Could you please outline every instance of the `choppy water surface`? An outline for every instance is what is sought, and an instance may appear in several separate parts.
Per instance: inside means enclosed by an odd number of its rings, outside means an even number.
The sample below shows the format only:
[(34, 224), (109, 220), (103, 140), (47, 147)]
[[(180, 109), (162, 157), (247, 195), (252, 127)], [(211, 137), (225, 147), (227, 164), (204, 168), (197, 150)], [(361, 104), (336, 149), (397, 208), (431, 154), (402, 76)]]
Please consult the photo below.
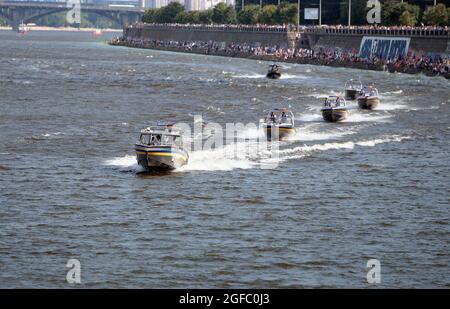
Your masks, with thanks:
[[(383, 287), (450, 287), (449, 253), (450, 85), (446, 79), (288, 64), (282, 66), (286, 76), (278, 81), (264, 79), (267, 63), (255, 61), (112, 47), (105, 44), (106, 36), (93, 39), (89, 33), (33, 32), (23, 38), (4, 30), (0, 35), (0, 287), (67, 287), (65, 263), (71, 258), (80, 259), (82, 269), (82, 287), (221, 288), (371, 287), (366, 281), (366, 262), (373, 257), (381, 261)], [(218, 151), (191, 152), (189, 164), (179, 171), (165, 175), (138, 174), (132, 147), (141, 129), (155, 119), (193, 123), (192, 115), (201, 114), (206, 121), (257, 123), (267, 109), (274, 106), (291, 106), (297, 119), (298, 133), (291, 141), (280, 143), (279, 168), (270, 170), (261, 169), (257, 158), (228, 158)], [(340, 91), (346, 79), (354, 77), (375, 83), (382, 94), (382, 104), (377, 111), (361, 112), (354, 106), (350, 118), (342, 124), (325, 124), (318, 113), (322, 96)], [(248, 130), (248, 139), (256, 138), (260, 132)]]

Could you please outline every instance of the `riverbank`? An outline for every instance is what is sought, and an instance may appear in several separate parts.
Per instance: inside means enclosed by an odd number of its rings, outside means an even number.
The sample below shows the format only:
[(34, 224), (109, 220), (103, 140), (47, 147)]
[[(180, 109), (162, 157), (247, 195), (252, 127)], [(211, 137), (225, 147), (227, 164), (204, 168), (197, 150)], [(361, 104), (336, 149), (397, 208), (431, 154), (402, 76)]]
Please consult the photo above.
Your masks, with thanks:
[[(61, 31), (82, 32), (92, 32), (97, 30), (101, 30), (103, 32), (121, 32), (124, 30), (120, 29), (106, 29), (90, 28), (86, 28), (66, 27), (56, 27), (36, 26), (30, 26), (30, 31)], [(9, 26), (0, 26), (0, 30), (13, 30), (13, 28)]]
[(108, 42), (110, 45), (119, 46), (177, 52), (189, 53), (216, 56), (229, 57), (275, 62), (280, 62), (338, 67), (366, 70), (379, 71), (388, 71), (392, 73), (419, 74), (423, 74), (429, 76), (442, 76), (447, 79), (450, 79), (450, 73), (447, 66), (445, 71), (429, 67), (418, 67), (406, 64), (396, 63), (374, 63), (359, 61), (352, 59), (336, 59), (318, 56), (313, 53), (305, 57), (287, 57), (283, 54), (281, 55), (277, 53), (269, 54), (256, 54), (252, 51), (234, 50), (219, 48), (218, 47), (212, 48), (195, 47), (195, 44), (189, 45), (174, 45), (160, 44), (154, 41), (148, 42), (131, 42), (126, 40), (116, 39)]

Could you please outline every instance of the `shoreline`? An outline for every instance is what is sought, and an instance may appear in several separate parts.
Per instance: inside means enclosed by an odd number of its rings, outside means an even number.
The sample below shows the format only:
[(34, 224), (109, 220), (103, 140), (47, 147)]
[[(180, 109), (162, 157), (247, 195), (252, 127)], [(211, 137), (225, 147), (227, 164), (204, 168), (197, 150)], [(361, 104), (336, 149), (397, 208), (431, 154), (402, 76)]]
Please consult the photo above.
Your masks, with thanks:
[[(108, 29), (93, 28), (86, 28), (66, 27), (58, 27), (38, 26), (29, 26), (31, 32), (32, 31), (60, 31), (81, 32), (92, 32), (97, 30), (101, 30), (103, 32), (121, 32), (124, 30), (120, 29), (113, 29), (107, 28)], [(0, 26), (0, 30), (12, 30), (14, 29), (10, 26)]]
[(437, 76), (441, 76), (447, 79), (450, 79), (450, 72), (442, 74), (431, 70), (427, 70), (411, 68), (404, 68), (399, 70), (396, 66), (391, 64), (385, 65), (377, 65), (368, 63), (321, 59), (305, 58), (298, 58), (282, 59), (274, 55), (259, 56), (243, 52), (232, 52), (207, 50), (195, 48), (187, 49), (183, 47), (169, 46), (154, 46), (128, 43), (123, 41), (109, 41), (108, 44), (112, 46), (118, 46), (143, 49), (159, 50), (163, 51), (187, 53), (204, 55), (246, 59), (263, 61), (287, 63), (297, 64), (314, 65), (333, 67), (365, 70), (378, 71), (386, 71), (392, 73), (401, 73), (413, 75), (419, 74), (423, 74), (430, 77)]

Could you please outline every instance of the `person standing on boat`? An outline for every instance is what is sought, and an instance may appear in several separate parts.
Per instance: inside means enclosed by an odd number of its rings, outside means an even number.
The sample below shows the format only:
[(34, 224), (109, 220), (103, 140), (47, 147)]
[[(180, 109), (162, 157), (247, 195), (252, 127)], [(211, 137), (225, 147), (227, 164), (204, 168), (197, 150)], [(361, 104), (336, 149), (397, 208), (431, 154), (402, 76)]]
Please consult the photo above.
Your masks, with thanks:
[(274, 123), (276, 122), (277, 118), (274, 112), (271, 112), (270, 116), (270, 120)]
[(287, 121), (287, 116), (285, 111), (283, 111), (281, 117), (281, 121), (282, 123), (286, 123)]

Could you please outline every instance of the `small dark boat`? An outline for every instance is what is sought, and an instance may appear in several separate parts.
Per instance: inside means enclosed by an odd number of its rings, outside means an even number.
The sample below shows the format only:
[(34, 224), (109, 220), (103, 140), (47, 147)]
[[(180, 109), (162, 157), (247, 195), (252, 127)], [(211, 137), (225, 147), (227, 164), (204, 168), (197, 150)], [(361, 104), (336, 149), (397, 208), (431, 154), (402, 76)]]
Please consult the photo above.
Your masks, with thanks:
[(173, 170), (187, 164), (189, 156), (187, 152), (183, 148), (183, 140), (180, 132), (173, 128), (173, 125), (169, 124), (170, 125), (162, 125), (152, 126), (142, 130), (141, 131), (139, 142), (135, 144), (135, 150), (138, 164), (148, 171)]
[(328, 122), (339, 122), (348, 118), (349, 112), (348, 108), (347, 108), (345, 99), (337, 96), (331, 96), (326, 98), (321, 110), (322, 114), (324, 120)]
[(361, 90), (361, 91), (358, 97), (358, 105), (361, 109), (365, 109), (370, 110), (374, 109), (380, 104), (380, 100), (379, 96), (378, 91), (377, 89), (371, 86), (370, 86), (366, 92), (365, 88)]
[(345, 84), (345, 99), (348, 100), (356, 100), (359, 94), (363, 87), (361, 82), (359, 80), (349, 79)]
[(279, 79), (281, 77), (280, 68), (278, 65), (274, 64), (273, 64), (269, 66), (269, 69), (267, 74), (266, 77), (272, 79)]
[(261, 123), (265, 133), (268, 140), (286, 140), (296, 132), (293, 113), (286, 108), (277, 108), (270, 111), (265, 118), (261, 120)]

